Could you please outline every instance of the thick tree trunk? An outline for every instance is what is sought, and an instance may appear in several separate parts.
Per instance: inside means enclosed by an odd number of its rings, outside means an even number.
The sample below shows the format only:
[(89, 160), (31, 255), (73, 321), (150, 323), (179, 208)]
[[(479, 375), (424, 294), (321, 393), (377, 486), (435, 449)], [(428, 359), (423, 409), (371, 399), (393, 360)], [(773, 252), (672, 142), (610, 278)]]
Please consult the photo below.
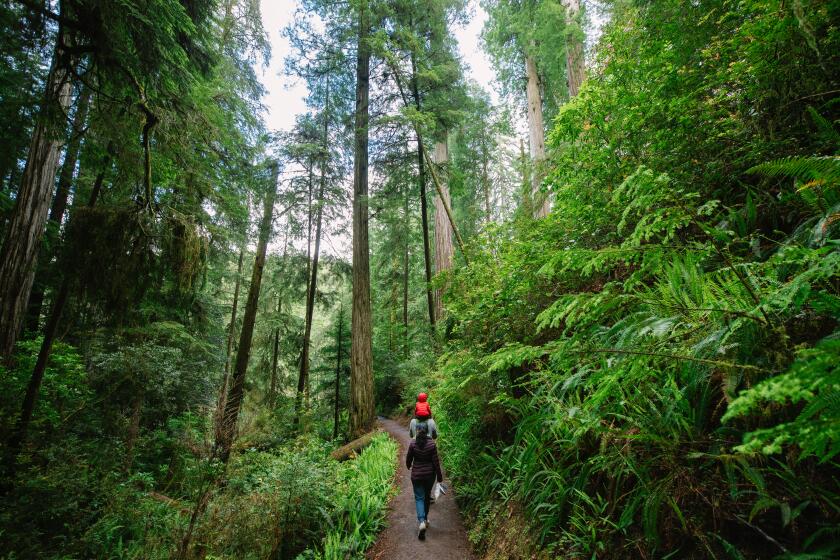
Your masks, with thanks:
[[(28, 430), (51, 351), (53, 343), (56, 337), (58, 325), (64, 308), (67, 301), (74, 276), (68, 270), (64, 276), (60, 287), (54, 300), (52, 310), (45, 327), (43, 339), (35, 365), (23, 401), (21, 413), (7, 447), (9, 465), (13, 471), (17, 454), (27, 437)], [(110, 165), (110, 156), (106, 163), (97, 176), (88, 203), (88, 207), (93, 209), (98, 199), (107, 169)]]
[[(567, 78), (568, 90), (570, 98), (578, 95), (580, 87), (584, 78), (584, 61), (583, 44), (576, 33), (567, 34), (566, 46), (567, 72)], [(566, 8), (567, 24), (574, 27), (574, 32), (578, 31), (576, 23), (580, 10), (580, 0), (564, 0), (563, 4)]]
[(351, 337), (350, 426), (350, 437), (359, 437), (370, 430), (375, 419), (372, 361), (372, 344), (368, 220), (368, 148), (370, 47), (369, 43), (370, 21), (368, 0), (361, 0), (359, 8), (359, 20), (355, 117), (355, 127), (353, 221), (353, 271)]
[(47, 242), (42, 244), (38, 260), (37, 272), (27, 307), (26, 329), (33, 332), (38, 330), (41, 311), (45, 293), (46, 274), (51, 260), (56, 253), (55, 244), (57, 240), (59, 229), (64, 216), (77, 164), (86, 122), (91, 92), (90, 88), (84, 88), (78, 99), (72, 127), (64, 157), (55, 194), (49, 214), (46, 234)]
[(533, 202), (534, 217), (538, 218), (545, 217), (550, 209), (548, 200), (539, 190), (542, 179), (542, 168), (545, 157), (544, 136), (544, 129), (539, 77), (534, 59), (530, 56), (526, 56), (526, 67), (527, 83), (526, 88), (528, 109), (527, 114), (527, 119), (529, 130), (529, 142), (532, 170), (530, 174), (531, 182), (531, 195)]
[[(434, 309), (434, 300), (431, 287), (432, 267), (429, 232), (425, 169), (425, 157), (422, 139), (417, 133), (418, 182), (420, 188), (421, 220), (423, 239), (425, 272), (427, 303), (431, 332), (434, 337), (436, 319)], [(415, 59), (413, 52), (411, 56), (412, 72), (412, 93), (417, 111), (421, 111), (421, 101), (419, 93)]]
[(258, 244), (246, 306), (243, 316), (243, 323), (229, 390), (222, 418), (222, 428), (215, 445), (215, 456), (224, 462), (228, 460), (236, 431), (238, 418), (244, 394), (244, 387), (250, 353), (257, 310), (262, 277), (265, 264), (267, 247), (271, 232), (273, 211), (277, 193), (278, 167), (275, 162), (270, 171), (270, 184), (265, 198), (263, 216), (261, 221)]
[(45, 94), (38, 121), (33, 132), (26, 165), (17, 194), (15, 206), (0, 254), (0, 357), (6, 360), (10, 357), (21, 330), (34, 276), (57, 169), (64, 127), (56, 126), (55, 121), (66, 112), (71, 100), (70, 78), (63, 34), (59, 33), (51, 70), (47, 78)]
[(342, 345), (343, 324), (344, 318), (343, 303), (340, 305), (338, 317), (337, 340), (336, 363), (335, 391), (334, 398), (334, 418), (333, 439), (338, 438), (339, 431), (340, 409), (340, 381), (341, 375)]
[[(451, 201), (449, 195), (446, 167), (448, 163), (448, 149), (446, 136), (435, 143), (434, 162), (439, 168), (438, 177), (441, 191), (435, 198), (435, 274), (451, 270), (453, 263), (453, 228), (446, 210), (447, 205), (451, 208)], [(435, 318), (443, 318), (443, 296), (444, 288), (440, 287), (434, 291)]]
[(409, 247), (410, 229), (409, 202), (409, 189), (406, 188), (404, 204), (404, 215), (403, 219), (404, 235), (403, 273), (402, 282), (403, 293), (402, 302), (403, 328), (403, 354), (407, 357), (409, 353), (409, 327), (408, 310), (409, 288), (409, 265), (410, 251)]

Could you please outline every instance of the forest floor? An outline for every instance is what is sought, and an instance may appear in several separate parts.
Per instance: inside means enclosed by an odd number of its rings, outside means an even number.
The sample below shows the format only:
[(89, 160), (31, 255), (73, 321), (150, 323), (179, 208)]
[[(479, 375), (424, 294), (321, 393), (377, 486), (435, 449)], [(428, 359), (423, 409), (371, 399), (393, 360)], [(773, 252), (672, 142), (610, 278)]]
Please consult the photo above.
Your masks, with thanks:
[(400, 444), (397, 469), (397, 484), (400, 492), (390, 502), (386, 528), (381, 534), (378, 541), (367, 554), (368, 560), (413, 560), (417, 558), (433, 558), (439, 560), (469, 560), (473, 558), (470, 546), (460, 512), (455, 502), (452, 485), (447, 483), (449, 492), (430, 508), (431, 527), (427, 530), (425, 542), (418, 540), (418, 529), (413, 492), (409, 472), (405, 467), (405, 457), (410, 439), (408, 435), (407, 422), (400, 423), (394, 420), (382, 419), (379, 424)]

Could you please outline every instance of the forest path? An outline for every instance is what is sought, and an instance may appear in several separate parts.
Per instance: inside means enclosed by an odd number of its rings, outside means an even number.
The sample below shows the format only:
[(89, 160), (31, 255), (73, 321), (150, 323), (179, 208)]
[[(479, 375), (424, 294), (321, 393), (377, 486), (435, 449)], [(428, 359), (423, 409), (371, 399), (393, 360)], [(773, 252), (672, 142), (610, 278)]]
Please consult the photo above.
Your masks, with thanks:
[(387, 527), (381, 534), (377, 542), (365, 556), (370, 560), (415, 560), (419, 558), (442, 560), (471, 560), (473, 557), (459, 510), (455, 502), (451, 484), (448, 484), (449, 492), (430, 508), (431, 525), (427, 532), (425, 541), (418, 540), (418, 529), (413, 492), (409, 471), (405, 467), (405, 457), (410, 440), (407, 427), (391, 419), (380, 419), (380, 424), (400, 445), (400, 452), (398, 456), (397, 477), (399, 492), (391, 501), (389, 505), (390, 511), (387, 518)]

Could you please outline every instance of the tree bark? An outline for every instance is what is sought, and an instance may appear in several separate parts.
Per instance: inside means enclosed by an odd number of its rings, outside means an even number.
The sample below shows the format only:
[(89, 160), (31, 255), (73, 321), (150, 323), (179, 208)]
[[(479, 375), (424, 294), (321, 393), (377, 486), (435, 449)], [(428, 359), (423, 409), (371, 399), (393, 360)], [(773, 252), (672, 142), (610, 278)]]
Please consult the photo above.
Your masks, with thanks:
[[(53, 304), (53, 308), (44, 330), (44, 335), (37, 359), (25, 394), (21, 412), (7, 447), (10, 470), (13, 471), (16, 457), (28, 434), (28, 430), (53, 344), (56, 337), (59, 322), (69, 294), (74, 275), (68, 271), (65, 274)], [(110, 165), (111, 159), (109, 155), (107, 161), (96, 178), (88, 203), (88, 208), (93, 208), (98, 200), (107, 169)]]
[[(452, 240), (453, 228), (446, 210), (447, 205), (451, 208), (446, 169), (448, 161), (448, 148), (445, 134), (443, 139), (435, 142), (434, 163), (445, 172), (438, 174), (440, 192), (435, 198), (435, 274), (451, 270), (453, 263), (453, 244)], [(434, 290), (435, 318), (443, 317), (443, 287)]]
[(58, 232), (66, 210), (68, 200), (73, 181), (85, 128), (91, 92), (90, 88), (84, 88), (78, 99), (69, 139), (62, 164), (57, 187), (50, 211), (45, 234), (47, 238), (47, 242), (41, 245), (37, 269), (27, 308), (26, 329), (33, 332), (38, 330), (41, 311), (45, 294), (46, 276), (49, 264), (56, 251), (54, 246), (58, 236)]
[[(417, 145), (418, 169), (418, 181), (420, 189), (421, 215), (421, 221), (423, 238), (425, 273), (427, 303), (431, 333), (434, 337), (436, 319), (435, 314), (434, 301), (431, 287), (432, 267), (429, 233), (426, 187), (425, 168), (425, 157), (422, 139), (419, 132), (416, 137)], [(412, 73), (412, 93), (417, 111), (421, 112), (421, 101), (419, 93), (415, 56), (413, 51), (411, 55)]]
[(532, 168), (531, 177), (531, 195), (533, 202), (534, 217), (539, 218), (545, 217), (550, 209), (548, 199), (539, 191), (542, 178), (541, 172), (545, 158), (544, 135), (544, 128), (542, 110), (542, 101), (540, 91), (540, 81), (535, 62), (532, 56), (526, 56), (526, 68), (527, 82), (526, 89), (528, 109), (527, 116), (529, 131), (529, 144)]
[(567, 25), (574, 26), (573, 33), (567, 33), (566, 44), (567, 80), (568, 90), (570, 98), (577, 96), (584, 77), (584, 60), (583, 45), (576, 33), (576, 23), (580, 10), (580, 0), (564, 0), (563, 3), (566, 9)]
[(342, 355), (342, 341), (344, 314), (343, 307), (343, 303), (340, 304), (338, 319), (337, 342), (336, 365), (335, 390), (334, 401), (334, 418), (333, 439), (338, 438), (339, 431), (340, 393), (341, 363)]
[(409, 266), (410, 250), (409, 246), (410, 230), (409, 203), (409, 189), (406, 188), (404, 204), (404, 215), (403, 219), (404, 235), (403, 274), (402, 282), (403, 284), (402, 312), (403, 316), (403, 354), (407, 357), (409, 353), (409, 328), (408, 309), (409, 287)]
[(372, 361), (372, 340), (368, 222), (368, 152), (370, 47), (369, 43), (370, 23), (368, 0), (361, 0), (359, 8), (359, 29), (358, 33), (355, 126), (353, 222), (353, 275), (351, 332), (350, 437), (358, 437), (370, 430), (375, 419)]
[(57, 115), (63, 116), (70, 104), (71, 92), (68, 55), (63, 33), (59, 30), (52, 66), (48, 75), (45, 92), (38, 121), (34, 129), (25, 168), (17, 194), (15, 206), (0, 254), (0, 357), (9, 360), (21, 330), (34, 276), (57, 169), (62, 136), (52, 122)]
[(215, 446), (215, 455), (225, 464), (229, 458), (232, 445), (235, 436), (238, 418), (243, 398), (245, 380), (250, 353), (257, 310), (262, 277), (265, 264), (267, 247), (271, 232), (273, 211), (277, 193), (277, 184), (279, 169), (277, 164), (273, 162), (270, 172), (271, 181), (264, 202), (264, 210), (260, 228), (258, 244), (246, 306), (243, 316), (243, 324), (234, 368), (231, 379), (231, 386), (226, 401), (222, 419), (222, 428)]

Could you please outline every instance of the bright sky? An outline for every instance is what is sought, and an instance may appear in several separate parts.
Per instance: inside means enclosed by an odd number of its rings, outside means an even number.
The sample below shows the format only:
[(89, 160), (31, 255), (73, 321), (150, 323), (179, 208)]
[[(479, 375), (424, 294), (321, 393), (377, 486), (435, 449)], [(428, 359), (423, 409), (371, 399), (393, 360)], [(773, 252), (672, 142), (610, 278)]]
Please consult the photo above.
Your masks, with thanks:
[[(270, 130), (288, 130), (293, 126), (295, 117), (306, 110), (304, 100), (306, 93), (305, 87), (302, 83), (294, 84), (290, 78), (283, 75), (283, 61), (290, 49), (288, 42), (281, 35), (281, 31), (292, 19), (298, 2), (286, 0), (260, 0), (264, 27), (269, 35), (272, 48), (272, 59), (270, 64), (262, 73), (261, 79), (267, 90), (267, 94), (264, 101), (267, 107), (267, 125)], [(494, 101), (496, 97), (492, 90), (492, 81), (495, 75), (485, 54), (479, 47), (479, 36), (487, 14), (482, 10), (477, 1), (473, 0), (470, 5), (471, 17), (467, 26), (453, 30), (459, 44), (460, 53), (468, 67), (469, 76), (490, 91)]]

